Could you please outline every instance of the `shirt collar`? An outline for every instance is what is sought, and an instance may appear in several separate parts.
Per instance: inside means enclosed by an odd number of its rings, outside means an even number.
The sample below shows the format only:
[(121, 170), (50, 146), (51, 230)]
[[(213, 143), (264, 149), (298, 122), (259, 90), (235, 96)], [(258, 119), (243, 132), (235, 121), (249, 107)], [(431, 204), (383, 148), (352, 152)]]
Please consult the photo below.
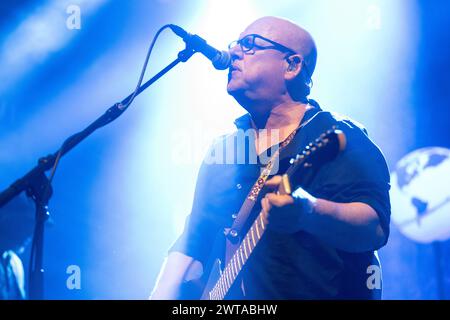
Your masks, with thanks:
[(237, 128), (238, 129), (247, 130), (251, 128), (252, 128), (252, 122), (251, 124), (252, 119), (250, 114), (248, 113), (242, 116), (235, 119), (234, 123)]
[[(253, 128), (252, 123), (252, 119), (250, 114), (248, 113), (247, 113), (235, 119), (234, 123), (237, 128), (237, 129), (246, 130)], [(322, 110), (318, 104), (313, 99), (314, 103), (310, 103), (308, 104), (314, 108), (309, 109), (304, 115), (302, 120), (300, 124), (301, 125), (306, 121), (307, 121), (311, 118), (318, 112)]]

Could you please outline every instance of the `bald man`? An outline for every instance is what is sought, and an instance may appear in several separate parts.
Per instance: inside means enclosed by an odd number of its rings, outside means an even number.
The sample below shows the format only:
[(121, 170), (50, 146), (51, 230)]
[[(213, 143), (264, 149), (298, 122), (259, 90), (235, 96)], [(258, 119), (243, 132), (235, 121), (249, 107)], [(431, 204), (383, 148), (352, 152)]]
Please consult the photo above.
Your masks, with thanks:
[[(236, 120), (237, 132), (219, 139), (211, 148), (213, 154), (222, 149), (235, 156), (223, 157), (234, 161), (211, 161), (211, 157), (205, 157), (199, 172), (192, 210), (186, 222), (184, 232), (170, 249), (151, 296), (152, 299), (196, 298), (180, 295), (184, 283), (194, 283), (194, 279), (207, 278), (211, 256), (227, 263), (233, 251), (249, 230), (252, 234), (223, 274), (224, 280), (217, 291), (210, 291), (209, 298), (244, 299), (379, 299), (381, 295), (381, 272), (376, 250), (386, 244), (389, 233), (390, 203), (389, 198), (389, 172), (382, 153), (370, 139), (362, 126), (348, 118), (322, 110), (316, 101), (308, 99), (317, 57), (316, 45), (308, 32), (290, 21), (275, 17), (263, 17), (250, 24), (229, 47), (232, 60), (228, 78), (227, 91), (248, 113)], [(321, 134), (334, 126), (343, 131), (348, 139), (346, 149), (333, 160), (322, 165), (313, 174), (301, 177), (301, 186), (291, 194), (280, 193), (281, 176), (289, 166), (289, 160)], [(271, 169), (267, 182), (261, 173), (269, 167), (267, 158), (278, 164)], [(240, 218), (244, 201), (253, 208), (248, 217)], [(212, 247), (218, 235), (224, 235), (224, 240), (217, 253)], [(252, 201), (252, 191), (259, 182), (260, 190)], [(265, 231), (258, 243), (254, 238), (259, 231)], [(245, 152), (245, 162), (239, 161), (239, 152)], [(256, 229), (249, 229), (255, 220)], [(238, 143), (243, 136), (245, 141)]]

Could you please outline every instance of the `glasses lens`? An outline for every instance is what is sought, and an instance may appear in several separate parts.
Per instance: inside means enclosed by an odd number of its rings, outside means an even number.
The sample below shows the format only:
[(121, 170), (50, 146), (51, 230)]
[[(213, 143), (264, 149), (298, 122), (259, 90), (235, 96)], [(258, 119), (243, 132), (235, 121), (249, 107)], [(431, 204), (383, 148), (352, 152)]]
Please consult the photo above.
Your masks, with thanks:
[(238, 41), (236, 40), (234, 41), (233, 41), (228, 45), (228, 49), (231, 49), (235, 47), (238, 43)]
[(254, 46), (254, 37), (252, 36), (247, 36), (243, 38), (239, 41), (239, 42), (243, 51), (246, 52), (251, 50)]

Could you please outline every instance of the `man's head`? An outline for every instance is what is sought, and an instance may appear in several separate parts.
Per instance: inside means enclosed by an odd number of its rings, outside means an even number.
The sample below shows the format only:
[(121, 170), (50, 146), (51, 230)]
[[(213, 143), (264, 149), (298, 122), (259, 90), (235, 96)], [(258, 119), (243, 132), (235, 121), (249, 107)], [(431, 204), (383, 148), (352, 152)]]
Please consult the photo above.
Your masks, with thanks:
[(253, 103), (258, 104), (264, 103), (275, 104), (283, 102), (287, 99), (302, 101), (309, 93), (308, 85), (316, 64), (317, 52), (314, 41), (308, 32), (290, 21), (275, 17), (264, 17), (257, 20), (250, 25), (241, 33), (238, 43), (230, 47), (230, 52), (232, 59), (227, 90), (244, 107)]

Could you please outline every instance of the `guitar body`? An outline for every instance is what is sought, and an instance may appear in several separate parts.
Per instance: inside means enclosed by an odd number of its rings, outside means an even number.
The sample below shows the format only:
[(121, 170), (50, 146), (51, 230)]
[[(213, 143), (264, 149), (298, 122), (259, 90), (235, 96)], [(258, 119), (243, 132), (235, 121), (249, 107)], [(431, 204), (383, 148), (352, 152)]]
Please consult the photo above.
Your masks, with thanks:
[(222, 264), (220, 259), (216, 259), (213, 264), (207, 281), (200, 299), (203, 300), (211, 300), (209, 296), (209, 293), (220, 278), (220, 277), (222, 273), (222, 268), (221, 264)]
[[(223, 272), (224, 266), (222, 259), (218, 258), (223, 256), (223, 251), (225, 244), (225, 238), (222, 233), (217, 236), (213, 246), (212, 253), (202, 276), (200, 278), (184, 282), (180, 287), (178, 299), (185, 300), (211, 300), (209, 294), (213, 289), (215, 285), (221, 277)], [(225, 297), (225, 299), (232, 297), (233, 299), (237, 299), (243, 296), (242, 292), (238, 286), (234, 284)]]
[(213, 262), (209, 272), (204, 273), (201, 278), (193, 280), (188, 281), (182, 284), (180, 288), (179, 299), (184, 300), (209, 300), (209, 293), (213, 287), (215, 283), (219, 280), (222, 272), (221, 267), (221, 262), (218, 258)]

